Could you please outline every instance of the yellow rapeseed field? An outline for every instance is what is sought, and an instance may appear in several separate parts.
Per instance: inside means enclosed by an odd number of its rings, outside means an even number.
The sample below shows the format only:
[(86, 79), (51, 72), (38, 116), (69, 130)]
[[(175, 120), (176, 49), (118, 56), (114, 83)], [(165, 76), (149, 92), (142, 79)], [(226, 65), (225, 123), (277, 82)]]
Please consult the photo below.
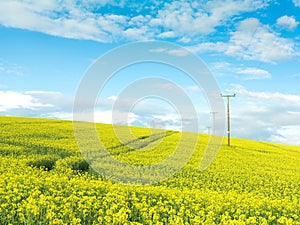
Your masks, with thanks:
[[(197, 169), (209, 137), (208, 135), (200, 135), (195, 153), (185, 167), (166, 180), (154, 185), (124, 185), (96, 173), (82, 157), (73, 134), (72, 122), (68, 121), (6, 117), (0, 117), (0, 224), (32, 225), (43, 224), (83, 224), (88, 225), (109, 224), (168, 224), (172, 225), (189, 224), (235, 224), (239, 225), (248, 224), (284, 224), (295, 225), (300, 224), (300, 147), (296, 147), (239, 139), (232, 139), (232, 147), (227, 147), (225, 141), (216, 159), (208, 169), (204, 171)], [(130, 128), (137, 139), (127, 141), (142, 151), (134, 151), (119, 140), (115, 135), (111, 125), (97, 124), (97, 130), (108, 150), (118, 160), (136, 165), (149, 165), (160, 161), (171, 154), (181, 135), (179, 132), (167, 131), (163, 135), (159, 129), (155, 134), (144, 128)]]

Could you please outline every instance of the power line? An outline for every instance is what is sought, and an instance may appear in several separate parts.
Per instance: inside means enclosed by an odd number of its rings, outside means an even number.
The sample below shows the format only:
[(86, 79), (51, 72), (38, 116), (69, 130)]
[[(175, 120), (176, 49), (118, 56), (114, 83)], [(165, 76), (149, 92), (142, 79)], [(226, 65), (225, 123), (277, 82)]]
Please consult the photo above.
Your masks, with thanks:
[(228, 130), (227, 128), (228, 142), (228, 146), (230, 146), (230, 100), (228, 100), (232, 97), (235, 97), (236, 95), (237, 94), (229, 95), (225, 95), (221, 94), (221, 97), (223, 97), (227, 98), (227, 126)]

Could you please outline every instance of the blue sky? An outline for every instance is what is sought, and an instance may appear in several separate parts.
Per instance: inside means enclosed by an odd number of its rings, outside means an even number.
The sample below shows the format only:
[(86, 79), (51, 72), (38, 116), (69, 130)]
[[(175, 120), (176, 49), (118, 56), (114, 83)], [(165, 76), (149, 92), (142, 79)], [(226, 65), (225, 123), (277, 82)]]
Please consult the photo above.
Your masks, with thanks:
[[(232, 136), (299, 145), (300, 125), (300, 0), (280, 0), (276, 1), (260, 0), (164, 1), (113, 1), (107, 0), (97, 1), (45, 0), (41, 1), (23, 0), (0, 0), (0, 115), (11, 115), (71, 119), (74, 96), (82, 77), (95, 60), (116, 47), (133, 42), (154, 40), (165, 41), (181, 45), (201, 58), (215, 77), (223, 93), (237, 93), (237, 97), (232, 100)], [(99, 122), (111, 122), (109, 109), (124, 86), (141, 76), (163, 76), (179, 84), (189, 95), (196, 107), (201, 121), (200, 131), (206, 133), (211, 123), (211, 117), (204, 96), (184, 74), (161, 65), (142, 64), (126, 68), (113, 78), (100, 96), (97, 114)], [(137, 106), (131, 115), (130, 124), (147, 126), (153, 117), (162, 119), (166, 127), (177, 129), (179, 125), (174, 109), (161, 101), (147, 100)]]

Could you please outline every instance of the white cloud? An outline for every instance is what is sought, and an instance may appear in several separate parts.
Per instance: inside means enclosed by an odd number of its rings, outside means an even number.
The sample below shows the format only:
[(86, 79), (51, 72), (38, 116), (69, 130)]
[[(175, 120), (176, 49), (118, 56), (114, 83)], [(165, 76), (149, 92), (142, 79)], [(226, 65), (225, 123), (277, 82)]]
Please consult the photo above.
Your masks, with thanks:
[(158, 119), (165, 122), (168, 121), (172, 122), (173, 123), (179, 123), (179, 124), (181, 123), (180, 118), (181, 117), (176, 114), (170, 113), (166, 115), (153, 115), (153, 116), (154, 119)]
[(273, 63), (282, 60), (288, 59), (296, 55), (295, 44), (291, 40), (281, 37), (267, 26), (260, 23), (256, 18), (250, 18), (243, 21), (237, 26), (236, 31), (231, 32), (229, 42), (215, 42), (217, 43), (209, 42), (205, 42), (198, 45), (190, 47), (190, 50), (195, 52), (210, 51), (225, 53), (226, 55), (238, 57), (242, 59), (249, 60), (256, 60), (266, 62), (271, 62)]
[(5, 75), (10, 75), (23, 76), (25, 74), (24, 69), (23, 67), (18, 65), (14, 63), (7, 62), (7, 61), (0, 59), (0, 75), (4, 74)]
[(183, 37), (179, 39), (178, 42), (184, 43), (188, 43), (192, 42), (192, 38), (188, 37)]
[(244, 69), (238, 69), (237, 68), (236, 73), (241, 74), (246, 76), (242, 79), (249, 80), (266, 79), (267, 79), (271, 78), (271, 74), (267, 71), (262, 69), (254, 68), (248, 68)]
[(225, 68), (226, 69), (232, 66), (231, 65), (231, 64), (227, 62), (216, 62), (214, 63), (213, 64), (213, 68), (218, 69), (224, 69)]
[(131, 18), (130, 19), (127, 24), (130, 26), (137, 27), (143, 27), (148, 24), (152, 17), (149, 15), (142, 15), (140, 14)]
[[(31, 1), (11, 0), (9, 1), (0, 1), (0, 24), (9, 27), (13, 27), (42, 32), (47, 34), (69, 38), (94, 40), (101, 42), (114, 42), (128, 40), (147, 40), (171, 38), (175, 38), (186, 43), (195, 39), (199, 39), (198, 35), (209, 34), (216, 31), (216, 27), (222, 25), (231, 19), (232, 17), (244, 12), (254, 11), (267, 5), (268, 0), (221, 0), (209, 1), (206, 3), (195, 1), (190, 2), (184, 1), (174, 1), (170, 3), (159, 3), (155, 1), (149, 1), (151, 12), (140, 10), (144, 3), (136, 4), (130, 3), (123, 1), (95, 1), (97, 0), (77, 2), (68, 0), (64, 1), (47, 0), (43, 1)], [(111, 5), (124, 9), (117, 13), (112, 12), (102, 13), (101, 8), (106, 5)], [(121, 11), (127, 11), (122, 16)]]
[(95, 111), (94, 114), (94, 122), (99, 122), (111, 124), (122, 124), (130, 126), (131, 125), (138, 119), (138, 116), (135, 114), (131, 112), (127, 113), (128, 112), (122, 112), (114, 111), (112, 114), (112, 111)]
[(292, 145), (300, 145), (300, 138), (299, 140), (300, 132), (300, 127), (299, 125), (294, 126), (290, 125), (292, 126), (284, 126), (277, 130), (277, 134), (271, 135), (270, 140), (270, 141), (278, 143), (282, 143)]
[(157, 49), (151, 49), (148, 51), (153, 52), (162, 53), (166, 53), (170, 55), (181, 56), (186, 56), (190, 54), (192, 54), (188, 50), (183, 48), (173, 49), (159, 48), (155, 48)]
[(123, 16), (94, 14), (77, 6), (75, 2), (65, 1), (60, 3), (56, 1), (47, 1), (47, 5), (44, 1), (36, 2), (28, 1), (24, 2), (16, 0), (9, 1), (0, 1), (0, 23), (5, 26), (32, 30), (46, 33), (52, 35), (78, 39), (85, 39), (94, 40), (102, 42), (112, 42), (114, 38), (119, 36), (123, 26), (127, 21), (127, 17)]
[[(158, 11), (158, 18), (154, 19), (156, 24), (163, 26), (166, 29), (176, 32), (176, 36), (180, 36), (183, 34), (189, 34), (193, 36), (197, 33), (202, 33), (207, 34), (215, 31), (214, 28), (217, 24), (217, 22), (210, 20), (208, 15), (206, 12), (202, 13), (200, 12), (194, 13), (194, 9), (192, 5), (188, 2), (184, 1), (175, 1), (171, 3), (166, 3), (164, 8)], [(204, 20), (207, 23), (203, 23)]]
[(257, 100), (260, 101), (268, 101), (275, 102), (285, 104), (299, 104), (300, 106), (300, 96), (298, 95), (285, 94), (278, 92), (273, 93), (267, 92), (254, 92), (246, 90), (244, 87), (240, 86), (238, 86), (238, 88), (234, 91), (238, 94), (244, 95)]
[(52, 112), (54, 113), (49, 113), (41, 114), (40, 117), (45, 118), (52, 118), (57, 119), (68, 120), (72, 120), (73, 117), (72, 113), (66, 112)]
[[(11, 91), (0, 91), (0, 111), (2, 115), (8, 115), (34, 117), (51, 118), (69, 120), (73, 120), (73, 104), (74, 98), (63, 94), (59, 92), (54, 92), (38, 91), (34, 90), (34, 91), (19, 92)], [(157, 121), (159, 120), (162, 127), (159, 128), (173, 129), (178, 128), (180, 121), (176, 116), (176, 114), (170, 112), (170, 108), (156, 101), (145, 101), (134, 107), (133, 111), (129, 112), (121, 109), (123, 108), (113, 110), (113, 103), (119, 98), (116, 96), (111, 96), (106, 99), (99, 99), (95, 107), (92, 121), (90, 120), (90, 115), (85, 112), (79, 113), (77, 117), (82, 119), (84, 121), (95, 122), (121, 124), (128, 125), (147, 126), (151, 125), (150, 122)], [(119, 99), (122, 103), (127, 104), (127, 99)], [(154, 125), (158, 125), (156, 122)]]
[[(272, 141), (294, 145), (299, 144), (299, 133), (300, 123), (299, 119), (300, 109), (300, 96), (281, 93), (279, 92), (259, 92), (251, 91), (240, 85), (237, 85), (227, 92), (233, 92), (237, 93), (237, 97), (231, 100), (232, 124), (232, 135), (241, 137)], [(97, 103), (97, 108), (95, 109), (94, 118), (96, 122), (147, 126), (152, 125), (158, 127), (175, 130), (180, 130), (183, 125), (189, 124), (195, 122), (195, 118), (181, 118), (171, 106), (160, 105), (158, 101), (145, 101), (136, 106), (132, 112), (115, 111), (112, 115), (111, 108), (112, 100), (116, 99), (116, 96), (111, 96)], [(10, 115), (54, 118), (65, 119), (72, 119), (73, 97), (67, 96), (59, 92), (29, 91), (21, 93), (12, 91), (0, 91), (0, 113), (6, 115)], [(207, 121), (210, 113), (205, 111), (201, 115), (201, 121)], [(197, 91), (197, 87), (189, 86), (189, 90)], [(200, 125), (204, 127), (205, 123)]]
[(277, 19), (277, 25), (288, 30), (293, 30), (298, 26), (299, 22), (298, 23), (294, 17), (286, 16), (287, 15), (283, 16)]
[(31, 91), (25, 91), (24, 93), (28, 95), (61, 95), (61, 93), (59, 92), (48, 92), (50, 91), (46, 92), (46, 91), (33, 90)]
[(201, 92), (202, 91), (200, 87), (198, 86), (188, 86), (187, 89), (188, 90), (192, 91)]
[(68, 119), (72, 118), (73, 97), (67, 96), (59, 92), (33, 91), (20, 92), (12, 91), (0, 91), (0, 111), (2, 115), (22, 116), (33, 117), (55, 118), (62, 119)]
[(150, 29), (146, 26), (142, 26), (140, 27), (135, 27), (126, 29), (123, 33), (125, 39), (126, 38), (128, 40), (134, 40), (139, 39), (137, 40), (145, 41), (151, 39), (154, 35)]
[[(232, 135), (235, 136), (261, 140), (266, 141), (272, 141), (286, 144), (297, 145), (299, 144), (299, 138), (296, 139), (297, 130), (300, 126), (299, 116), (300, 108), (300, 96), (296, 95), (292, 95), (276, 92), (258, 92), (247, 90), (245, 87), (238, 85), (231, 89), (226, 91), (237, 93), (237, 97), (231, 100), (232, 127)], [(295, 133), (291, 132), (295, 127)]]
[(154, 48), (156, 49), (151, 49), (148, 51), (153, 52), (159, 53), (167, 51), (167, 49), (163, 48)]
[(168, 31), (161, 33), (157, 36), (160, 38), (171, 38), (176, 37), (176, 35), (174, 31)]
[(300, 0), (293, 0), (294, 5), (298, 7), (300, 7)]
[(224, 42), (204, 42), (194, 46), (190, 46), (188, 49), (193, 52), (204, 52), (208, 51), (219, 52), (226, 52), (224, 51), (228, 48), (228, 44)]
[(225, 21), (229, 19), (234, 15), (237, 15), (241, 13), (255, 10), (263, 7), (267, 5), (266, 1), (252, 1), (248, 0), (244, 1), (220, 0), (213, 1), (209, 1), (206, 3), (194, 1), (190, 2), (186, 1), (176, 1), (169, 3), (165, 3), (164, 8), (158, 11), (158, 16), (150, 22), (154, 25), (159, 25), (163, 26), (165, 30), (172, 31), (179, 37), (188, 36), (192, 37), (196, 35), (203, 34), (207, 34), (215, 32), (215, 28), (220, 25)]
[(180, 119), (177, 115), (168, 114), (166, 115), (162, 115), (158, 116), (154, 115), (153, 118), (153, 123), (151, 123), (150, 122), (149, 127), (154, 128), (158, 128), (162, 129), (178, 131), (182, 131), (182, 125)]
[(216, 62), (211, 64), (211, 69), (214, 73), (218, 75), (233, 76), (238, 79), (243, 80), (255, 80), (266, 79), (270, 79), (272, 76), (269, 71), (260, 68), (252, 67), (246, 67), (246, 68), (242, 65), (237, 64), (235, 65), (232, 64), (227, 62)]
[(48, 107), (47, 108), (54, 106), (51, 104), (46, 104), (42, 103), (37, 99), (30, 95), (25, 93), (20, 93), (12, 91), (0, 91), (0, 112), (5, 112), (9, 110), (16, 109), (32, 109)]
[(119, 98), (116, 96), (110, 96), (109, 95), (108, 100), (115, 101)]
[(171, 51), (170, 49), (167, 53), (171, 55), (180, 56), (186, 56), (190, 54), (190, 52), (188, 50), (184, 49), (172, 49)]
[[(62, 112), (67, 111), (72, 111), (69, 109), (72, 109), (73, 105), (73, 98), (74, 97), (65, 95), (59, 92), (42, 91), (38, 91), (34, 90), (36, 91), (27, 91), (23, 93), (27, 95), (28, 95), (40, 102), (44, 104), (50, 104), (52, 105), (51, 112), (55, 112), (58, 111)], [(48, 111), (51, 109), (47, 109)]]

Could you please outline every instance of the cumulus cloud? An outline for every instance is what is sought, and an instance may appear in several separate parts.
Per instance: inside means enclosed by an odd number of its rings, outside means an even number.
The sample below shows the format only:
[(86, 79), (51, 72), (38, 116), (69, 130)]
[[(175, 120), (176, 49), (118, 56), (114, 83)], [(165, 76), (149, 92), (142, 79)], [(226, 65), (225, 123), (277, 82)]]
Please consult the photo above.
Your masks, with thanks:
[(294, 125), (295, 126), (292, 125), (288, 126), (284, 126), (277, 130), (277, 134), (271, 135), (270, 140), (271, 141), (277, 143), (283, 143), (291, 145), (300, 145), (300, 138), (299, 140), (300, 132), (300, 126)]
[(126, 16), (110, 15), (93, 14), (84, 4), (80, 5), (76, 5), (76, 3), (71, 1), (65, 1), (59, 2), (51, 0), (37, 2), (13, 0), (11, 1), (0, 1), (0, 23), (5, 26), (25, 29), (37, 31), (52, 35), (65, 37), (68, 38), (83, 39), (94, 40), (102, 42), (111, 42), (119, 35), (128, 19)]
[(161, 38), (171, 38), (176, 37), (176, 35), (174, 31), (168, 31), (158, 34), (158, 37)]
[(5, 112), (10, 110), (21, 109), (32, 109), (32, 110), (40, 108), (48, 108), (53, 106), (52, 104), (39, 102), (39, 100), (28, 94), (24, 93), (20, 93), (12, 91), (0, 91), (0, 112)]
[(300, 7), (300, 0), (293, 0), (294, 5), (298, 7)]
[(247, 96), (251, 98), (256, 99), (259, 101), (263, 101), (280, 102), (283, 104), (295, 104), (295, 103), (300, 105), (300, 96), (297, 95), (285, 94), (278, 92), (271, 93), (269, 92), (255, 92), (249, 91), (244, 88), (240, 86), (237, 90), (236, 88), (236, 93)]
[(293, 30), (298, 26), (299, 22), (298, 23), (294, 17), (286, 16), (287, 15), (283, 16), (277, 19), (277, 24), (278, 26), (288, 30)]
[(267, 71), (262, 69), (254, 68), (246, 68), (244, 69), (238, 69), (237, 68), (236, 73), (241, 74), (246, 76), (244, 77), (243, 78), (243, 79), (248, 80), (267, 79), (271, 78), (271, 74)]
[(253, 67), (246, 67), (246, 68), (242, 65), (233, 65), (227, 62), (216, 62), (211, 64), (211, 70), (217, 75), (227, 75), (228, 77), (228, 74), (232, 75), (236, 78), (242, 80), (255, 80), (270, 79), (272, 76), (270, 72), (264, 69)]
[(213, 1), (209, 1), (206, 3), (195, 1), (190, 2), (188, 1), (175, 1), (170, 3), (166, 3), (163, 9), (158, 11), (158, 16), (151, 21), (151, 23), (157, 25), (161, 25), (166, 30), (172, 31), (178, 36), (193, 36), (201, 34), (208, 34), (214, 32), (216, 27), (232, 17), (234, 15), (238, 15), (243, 12), (247, 12), (255, 10), (263, 7), (267, 5), (267, 1), (248, 1), (217, 0)]
[(198, 45), (190, 47), (190, 50), (196, 52), (210, 51), (219, 52), (223, 53), (229, 56), (233, 56), (238, 57), (245, 60), (255, 60), (265, 62), (269, 62), (273, 63), (281, 60), (285, 60), (293, 57), (297, 55), (295, 43), (291, 40), (282, 37), (277, 33), (273, 31), (266, 25), (261, 24), (258, 19), (254, 18), (249, 18), (239, 23), (235, 31), (230, 33), (230, 38), (229, 42), (205, 42)]
[(296, 95), (292, 95), (276, 92), (258, 92), (247, 90), (244, 86), (237, 85), (228, 91), (237, 93), (237, 98), (231, 101), (232, 105), (231, 109), (232, 111), (232, 132), (233, 136), (243, 137), (260, 140), (277, 142), (287, 144), (295, 145), (299, 144), (299, 137), (297, 140), (296, 135), (300, 128), (299, 113), (300, 115), (300, 96)]
[[(154, 1), (134, 3), (122, 1), (112, 1), (108, 0), (104, 1), (83, 1), (79, 3), (75, 1), (66, 0), (60, 1), (51, 0), (39, 1), (31, 1), (11, 0), (9, 1), (0, 1), (0, 24), (5, 26), (25, 29), (42, 32), (47, 34), (69, 38), (93, 40), (106, 43), (128, 40), (145, 40), (175, 38), (182, 42), (186, 42), (198, 37), (198, 35), (209, 34), (216, 31), (216, 27), (221, 25), (230, 20), (233, 16), (265, 7), (268, 1), (266, 0), (257, 0), (253, 1), (247, 0), (218, 0), (205, 2), (192, 1), (190, 2), (184, 1), (160, 2)], [(105, 6), (113, 6), (119, 10), (111, 10), (106, 13)], [(126, 14), (121, 12), (126, 10)]]
[(115, 101), (119, 98), (116, 96), (110, 96), (109, 95), (108, 100)]
[[(140, 102), (133, 107), (130, 112), (127, 111), (128, 107), (127, 104), (132, 102), (127, 99), (120, 99), (116, 96), (110, 96), (105, 99), (102, 98), (97, 101), (92, 116), (85, 111), (79, 112), (77, 118), (81, 118), (82, 121), (108, 123), (138, 126), (161, 128), (179, 130), (182, 128), (181, 124), (184, 123), (188, 125), (189, 123), (193, 122), (194, 118), (181, 118), (173, 107), (153, 99), (145, 100)], [(0, 114), (3, 115), (22, 116), (31, 117), (52, 118), (68, 120), (73, 120), (73, 107), (74, 97), (63, 94), (59, 92), (33, 91), (20, 92), (10, 91), (0, 91)], [(122, 107), (116, 109), (112, 107), (116, 100), (121, 101)]]
[[(232, 125), (232, 136), (278, 142), (293, 145), (299, 144), (299, 139), (300, 123), (299, 119), (300, 111), (300, 96), (287, 94), (276, 92), (258, 92), (247, 90), (244, 86), (236, 85), (228, 91), (237, 93), (237, 97), (231, 101)], [(176, 130), (181, 130), (183, 126), (188, 127), (200, 118), (200, 128), (203, 132), (210, 116), (209, 111), (199, 111), (198, 118), (188, 117), (182, 118), (171, 106), (162, 105), (155, 101), (145, 101), (138, 104), (129, 112), (117, 110), (112, 113), (111, 107), (115, 98), (115, 96), (103, 99), (97, 103), (94, 114), (94, 122), (122, 124), (138, 126), (162, 128)], [(72, 112), (73, 102), (73, 97), (57, 92), (29, 91), (20, 93), (12, 91), (0, 91), (0, 114), (6, 115), (52, 118), (72, 120), (73, 116)], [(195, 87), (191, 86), (190, 90), (198, 92)], [(126, 102), (126, 98), (120, 101)]]

